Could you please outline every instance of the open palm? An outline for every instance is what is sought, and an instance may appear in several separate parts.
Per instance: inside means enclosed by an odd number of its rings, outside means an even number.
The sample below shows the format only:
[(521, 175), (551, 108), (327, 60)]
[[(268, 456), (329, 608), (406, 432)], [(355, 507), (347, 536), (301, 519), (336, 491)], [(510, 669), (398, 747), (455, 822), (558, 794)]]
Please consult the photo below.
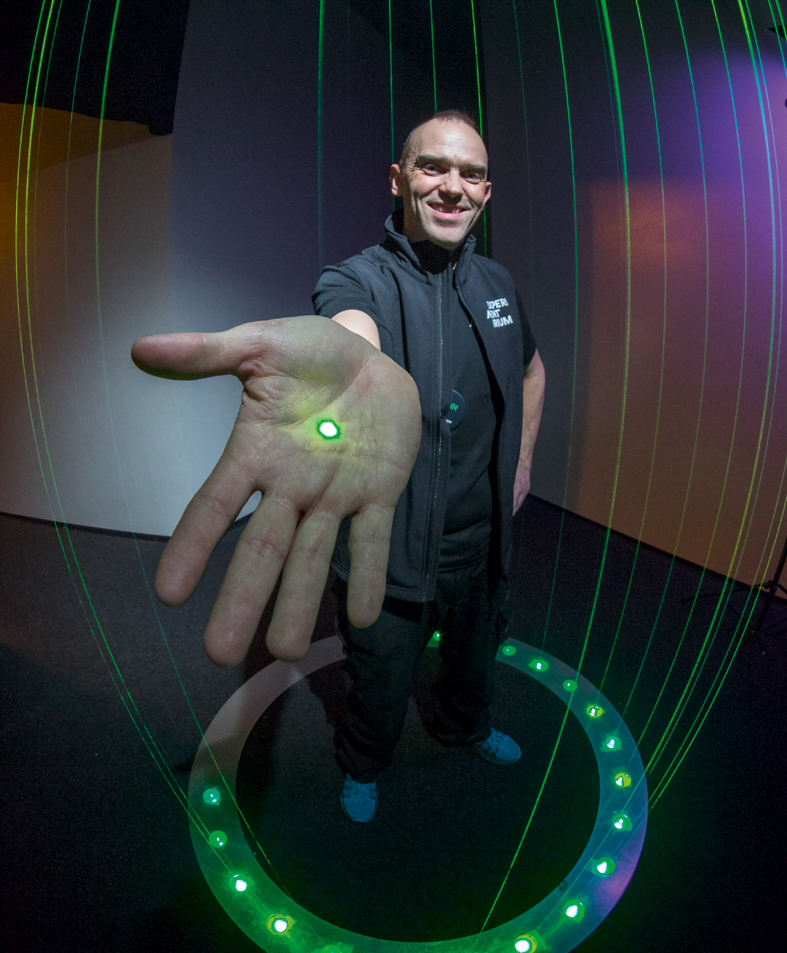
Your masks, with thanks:
[[(408, 373), (358, 335), (325, 318), (306, 316), (247, 324), (216, 334), (170, 334), (139, 339), (131, 350), (135, 363), (149, 374), (176, 379), (192, 379), (225, 374), (236, 375), (244, 386), (240, 409), (227, 444), (212, 473), (188, 505), (162, 555), (156, 578), (156, 593), (166, 605), (181, 605), (193, 591), (217, 542), (255, 491), (262, 491), (262, 499), (241, 534), (205, 633), (206, 650), (213, 661), (224, 666), (242, 661), (280, 574), (283, 578), (265, 643), (276, 658), (296, 661), (308, 650), (341, 518), (353, 513), (349, 539), (351, 562), (347, 613), (355, 626), (369, 626), (378, 616), (384, 596), (390, 534), (395, 506), (408, 481), (420, 442), (421, 414), (417, 387)], [(324, 420), (333, 422), (340, 433), (331, 439), (332, 427), (317, 429)]]

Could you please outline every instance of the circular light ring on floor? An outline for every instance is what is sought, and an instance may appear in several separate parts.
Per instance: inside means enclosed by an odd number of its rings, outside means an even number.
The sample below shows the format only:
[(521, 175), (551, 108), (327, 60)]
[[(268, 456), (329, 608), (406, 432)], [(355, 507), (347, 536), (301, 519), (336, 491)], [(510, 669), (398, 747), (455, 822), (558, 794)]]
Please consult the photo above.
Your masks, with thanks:
[[(343, 952), (362, 949), (367, 953), (411, 953), (417, 944), (360, 936), (321, 919), (292, 900), (264, 873), (243, 836), (235, 798), (236, 774), (244, 744), (256, 722), (275, 699), (300, 679), (343, 658), (343, 649), (337, 636), (315, 642), (304, 659), (296, 663), (274, 662), (256, 674), (232, 695), (210, 724), (194, 760), (189, 784), (190, 830), (195, 853), (207, 883), (229, 916), (256, 944), (269, 953), (282, 949), (299, 953)], [(643, 765), (632, 736), (611, 703), (589, 682), (559, 660), (524, 643), (509, 639), (499, 650), (497, 658), (549, 688), (573, 712), (586, 733), (597, 761), (600, 783), (599, 811), (588, 845), (564, 881), (538, 904), (511, 920), (472, 938), (473, 953), (516, 952), (516, 943), (529, 936), (554, 953), (567, 953), (581, 943), (606, 917), (623, 894), (636, 867), (644, 843), (647, 815), (647, 790)], [(467, 953), (468, 937), (427, 943), (431, 953)], [(606, 860), (612, 872), (604, 877), (597, 868), (600, 859)], [(590, 704), (604, 710), (597, 718), (586, 716)], [(603, 744), (612, 735), (621, 745), (613, 751)], [(548, 669), (532, 669), (533, 659), (548, 662)], [(270, 927), (287, 922), (287, 929), (280, 934)], [(564, 686), (568, 679), (577, 686), (569, 693)], [(221, 847), (214, 838), (217, 830), (223, 835)], [(239, 880), (247, 889), (238, 890)]]

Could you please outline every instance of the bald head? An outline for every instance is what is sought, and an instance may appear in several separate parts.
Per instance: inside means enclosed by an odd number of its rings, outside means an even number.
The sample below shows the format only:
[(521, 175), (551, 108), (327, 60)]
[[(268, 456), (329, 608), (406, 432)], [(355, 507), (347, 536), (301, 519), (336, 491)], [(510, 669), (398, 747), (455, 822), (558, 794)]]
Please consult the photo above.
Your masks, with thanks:
[(403, 227), (405, 236), (412, 242), (428, 240), (447, 249), (455, 249), (461, 244), (480, 215), (490, 195), (491, 185), (487, 179), (488, 159), (484, 142), (468, 120), (437, 116), (415, 128), (405, 144), (402, 160), (390, 168), (391, 193), (403, 199)]
[(458, 110), (446, 110), (435, 114), (435, 115), (412, 129), (403, 145), (399, 161), (400, 166), (404, 166), (408, 157), (413, 150), (413, 140), (417, 133), (425, 126), (434, 122), (446, 122), (461, 123), (467, 126), (478, 134), (478, 125), (470, 116), (465, 113)]

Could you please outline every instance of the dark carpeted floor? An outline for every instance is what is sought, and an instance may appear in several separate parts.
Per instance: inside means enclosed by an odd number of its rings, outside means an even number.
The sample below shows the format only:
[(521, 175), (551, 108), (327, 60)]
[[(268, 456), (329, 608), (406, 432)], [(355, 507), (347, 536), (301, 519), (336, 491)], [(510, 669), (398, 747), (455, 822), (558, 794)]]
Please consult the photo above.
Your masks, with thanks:
[[(245, 665), (234, 671), (215, 670), (202, 653), (201, 634), (239, 530), (235, 527), (221, 543), (195, 596), (179, 611), (159, 607), (149, 589), (163, 542), (0, 516), (0, 735), (3, 772), (1, 949), (16, 953), (191, 951), (223, 953), (260, 949), (226, 916), (203, 879), (190, 842), (184, 794), (202, 729), (241, 684), (270, 661), (259, 638)], [(648, 768), (651, 808), (644, 850), (630, 886), (612, 913), (581, 946), (582, 951), (781, 951), (784, 947), (785, 828), (787, 622), (742, 643), (722, 685), (720, 678), (737, 644), (746, 591), (719, 605), (723, 580), (617, 536), (532, 498), (516, 519), (517, 548), (511, 637), (536, 645), (582, 671), (624, 715)], [(346, 677), (339, 662), (297, 683), (269, 707), (248, 738), (239, 767), (237, 791), (251, 843), (263, 849), (274, 875), (303, 907), (355, 932), (416, 942), (468, 935), (480, 930), (505, 876), (541, 784), (563, 710), (555, 696), (510, 666), (499, 665), (495, 724), (519, 740), (524, 758), (512, 768), (492, 767), (469, 751), (442, 748), (421, 727), (438, 653), (426, 652), (396, 763), (381, 780), (379, 813), (371, 825), (353, 825), (341, 812), (338, 799), (342, 778), (333, 758), (333, 726), (341, 715)], [(579, 723), (570, 717), (530, 831), (489, 923), (501, 923), (525, 910), (558, 885), (584, 848), (598, 805), (598, 779), (592, 753)], [(315, 639), (333, 635), (331, 597), (325, 597)], [(768, 621), (787, 617), (787, 606), (777, 601)]]

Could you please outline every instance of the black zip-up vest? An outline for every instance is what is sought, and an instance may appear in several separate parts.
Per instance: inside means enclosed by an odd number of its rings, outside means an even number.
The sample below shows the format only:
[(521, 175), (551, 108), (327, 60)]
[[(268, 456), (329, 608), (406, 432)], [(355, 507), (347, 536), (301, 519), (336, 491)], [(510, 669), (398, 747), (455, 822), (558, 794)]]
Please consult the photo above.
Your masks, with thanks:
[[(450, 454), (450, 426), (441, 413), (450, 405), (453, 384), (445, 370), (451, 367), (449, 316), (443, 312), (443, 283), (452, 281), (451, 267), (437, 274), (425, 271), (406, 238), (395, 229), (393, 216), (386, 221), (386, 240), (339, 264), (324, 269), (312, 299), (317, 314), (321, 313), (322, 287), (346, 283), (351, 306), (370, 312), (378, 327), (382, 351), (410, 373), (418, 387), (422, 410), (422, 440), (410, 480), (398, 503), (393, 522), (387, 578), (387, 595), (404, 600), (423, 602), (434, 598), (447, 495)], [(490, 556), (499, 577), (504, 580), (508, 571), (513, 503), (513, 487), (521, 442), (523, 374), (532, 354), (524, 355), (521, 322), (513, 280), (504, 267), (474, 252), (475, 239), (471, 236), (465, 241), (456, 265), (456, 284), (460, 300), (479, 332), (482, 349), (502, 397), (503, 409), (493, 450), (497, 493)], [(332, 563), (333, 570), (346, 581), (349, 575), (349, 516), (341, 525)], [(361, 301), (370, 299), (372, 307), (363, 308)]]

